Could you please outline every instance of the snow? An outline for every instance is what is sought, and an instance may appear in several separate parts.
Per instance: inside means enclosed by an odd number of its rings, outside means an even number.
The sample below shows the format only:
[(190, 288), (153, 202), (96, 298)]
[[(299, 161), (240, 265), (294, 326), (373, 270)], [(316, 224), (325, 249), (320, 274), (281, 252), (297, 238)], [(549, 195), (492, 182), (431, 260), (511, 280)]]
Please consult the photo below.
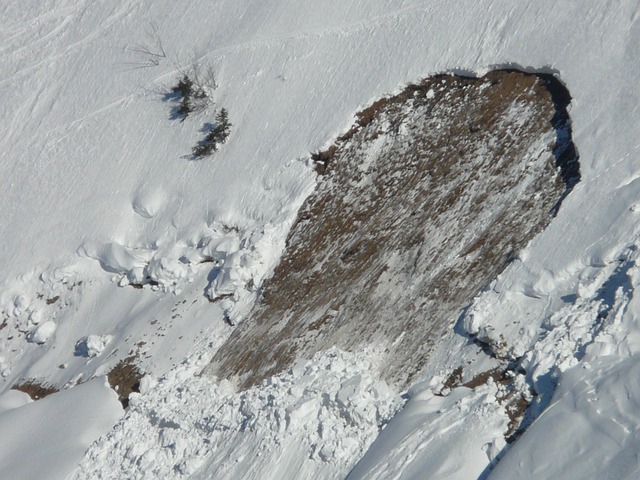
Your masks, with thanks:
[(550, 478), (564, 479), (589, 478), (636, 479), (640, 468), (637, 453), (640, 446), (639, 424), (640, 396), (638, 377), (640, 373), (640, 358), (637, 354), (622, 361), (611, 357), (604, 357), (568, 370), (563, 376), (550, 405), (538, 420), (514, 446), (510, 453), (499, 463), (491, 478), (500, 479)]
[[(525, 361), (536, 383), (549, 382), (549, 375), (559, 383), (547, 407), (537, 420), (499, 465), (494, 474), (496, 478), (566, 478), (589, 477), (599, 472), (606, 478), (637, 478), (639, 466), (636, 454), (640, 445), (637, 433), (639, 418), (638, 401), (640, 397), (638, 375), (640, 348), (639, 300), (634, 291), (640, 280), (640, 270), (637, 264), (638, 248), (637, 243), (621, 255), (616, 265), (595, 275), (590, 284), (586, 279), (582, 280), (581, 297), (574, 305), (559, 311), (549, 320), (547, 336), (539, 341), (541, 345), (528, 354)], [(513, 469), (516, 461), (519, 468)]]
[(45, 343), (52, 337), (56, 330), (57, 326), (54, 321), (47, 321), (36, 328), (29, 337), (29, 340), (32, 342), (40, 345)]
[(28, 394), (15, 390), (11, 390), (0, 395), (0, 414), (13, 409), (20, 407), (29, 403), (32, 401)]
[[(5, 0), (0, 35), (1, 128), (0, 143), (0, 326), (0, 375), (0, 478), (66, 478), (95, 439), (80, 468), (87, 479), (120, 467), (138, 476), (147, 466), (176, 476), (257, 478), (265, 467), (274, 479), (300, 471), (321, 477), (346, 475), (380, 428), (370, 415), (374, 380), (358, 356), (346, 374), (309, 367), (284, 374), (286, 388), (305, 384), (290, 394), (272, 385), (265, 389), (284, 402), (272, 410), (261, 400), (194, 377), (194, 370), (179, 366), (187, 356), (215, 350), (231, 332), (223, 316), (241, 321), (258, 295), (259, 286), (274, 267), (296, 212), (316, 181), (307, 157), (350, 127), (355, 112), (381, 96), (429, 74), (446, 71), (481, 73), (497, 65), (557, 72), (572, 94), (573, 137), (581, 156), (582, 180), (565, 200), (556, 219), (478, 299), (461, 327), (490, 343), (507, 360), (523, 356), (529, 380), (546, 394), (538, 407), (547, 409), (499, 463), (496, 478), (637, 477), (638, 345), (635, 251), (638, 235), (640, 125), (636, 84), (640, 71), (640, 10), (636, 1), (520, 2), (505, 0), (418, 0), (298, 1), (194, 0), (187, 3), (122, 1)], [(480, 475), (499, 449), (500, 417), (490, 389), (452, 391), (447, 398), (416, 392), (398, 418), (390, 423), (351, 476), (420, 473), (423, 477)], [(216, 70), (219, 87), (213, 93), (216, 106), (228, 108), (233, 126), (230, 138), (210, 160), (192, 161), (182, 158), (201, 137), (200, 127), (214, 115), (212, 110), (178, 121), (169, 120), (171, 105), (161, 99), (193, 57)], [(126, 417), (101, 379), (91, 381), (23, 406), (8, 389), (24, 376), (70, 386), (106, 371), (129, 354), (137, 354), (148, 378)], [(452, 332), (432, 364), (434, 377), (476, 353), (465, 353), (465, 339)], [(150, 25), (155, 25), (168, 55), (155, 64), (135, 46), (149, 41)], [(232, 442), (215, 448), (203, 440), (225, 439), (216, 420), (197, 427), (223, 405)], [(73, 354), (80, 338), (99, 337), (94, 357)], [(268, 412), (289, 416), (291, 437), (280, 434)], [(254, 413), (259, 427), (243, 436), (234, 431)], [(329, 440), (320, 444), (312, 428), (329, 424)], [(327, 409), (328, 423), (309, 413)], [(329, 393), (329, 406), (313, 403)], [(208, 301), (229, 294), (225, 305)], [(442, 432), (437, 444), (426, 433)], [(153, 417), (166, 398), (169, 407)], [(180, 424), (151, 424), (157, 418)], [(469, 432), (457, 423), (469, 418)], [(241, 412), (242, 401), (256, 410)], [(422, 422), (411, 424), (410, 411)]]
[(103, 379), (96, 379), (68, 390), (62, 391), (35, 402), (7, 398), (9, 391), (1, 396), (0, 419), (0, 477), (18, 480), (39, 478), (56, 479), (65, 479), (72, 468), (78, 462), (89, 445), (106, 433), (121, 414), (122, 410), (115, 394)]
[(460, 479), (479, 478), (487, 466), (497, 455), (505, 445), (502, 433), (506, 427), (505, 415), (496, 400), (496, 387), (494, 383), (474, 391), (464, 387), (456, 388), (447, 396), (435, 396), (432, 388), (415, 389), (403, 410), (394, 417), (356, 466), (347, 476), (348, 480), (363, 479), (379, 479), (396, 478), (401, 479), (422, 478), (427, 471), (429, 479)]
[[(193, 376), (208, 363), (209, 357), (192, 358), (157, 380), (147, 375), (141, 380), (141, 394), (134, 394), (130, 408), (114, 429), (89, 449), (74, 478), (125, 478), (134, 479), (157, 478), (231, 478), (280, 479), (294, 471), (305, 478), (325, 478), (347, 470), (375, 438), (380, 427), (388, 421), (402, 403), (400, 396), (377, 378), (376, 367), (368, 358), (377, 358), (376, 352), (364, 352), (358, 355), (331, 350), (245, 392), (237, 393), (227, 380), (217, 383), (204, 376)], [(176, 392), (175, 383), (182, 385)], [(205, 401), (193, 402), (196, 397)]]
[(89, 335), (82, 338), (76, 343), (75, 352), (76, 355), (88, 357), (94, 357), (101, 354), (112, 339), (112, 336), (108, 335)]

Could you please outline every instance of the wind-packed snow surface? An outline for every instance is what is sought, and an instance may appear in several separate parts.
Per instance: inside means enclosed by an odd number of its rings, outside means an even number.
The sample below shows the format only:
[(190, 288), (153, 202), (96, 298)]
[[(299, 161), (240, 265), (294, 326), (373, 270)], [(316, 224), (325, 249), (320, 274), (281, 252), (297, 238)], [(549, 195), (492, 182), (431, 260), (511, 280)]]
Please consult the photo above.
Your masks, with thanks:
[[(637, 405), (638, 328), (636, 253), (639, 240), (640, 185), (638, 95), (635, 83), (640, 73), (640, 6), (634, 1), (516, 2), (506, 0), (442, 1), (192, 1), (187, 3), (122, 1), (8, 0), (1, 5), (0, 46), (1, 119), (0, 196), (0, 373), (3, 377), (0, 438), (20, 438), (0, 451), (12, 479), (37, 477), (33, 457), (55, 466), (57, 478), (166, 478), (177, 477), (280, 478), (301, 475), (342, 478), (395, 477), (496, 478), (637, 478)], [(496, 66), (515, 66), (557, 73), (572, 94), (573, 137), (580, 154), (582, 181), (565, 200), (556, 218), (473, 304), (456, 329), (445, 338), (421, 385), (405, 394), (377, 383), (376, 352), (328, 352), (245, 393), (194, 375), (245, 317), (281, 253), (288, 230), (315, 181), (308, 153), (323, 148), (352, 124), (354, 114), (382, 95), (400, 91), (404, 85), (437, 72), (483, 73)], [(498, 402), (499, 385), (443, 389), (447, 375), (463, 362), (472, 362), (463, 382), (500, 361), (517, 363), (523, 391), (534, 388), (532, 425), (510, 448), (503, 448), (506, 416)], [(166, 94), (195, 63), (215, 70), (218, 87), (209, 93), (216, 104), (181, 121), (173, 118), (176, 104)], [(145, 376), (124, 417), (99, 380), (72, 386), (106, 374), (118, 361), (133, 356)], [(188, 156), (219, 107), (227, 107), (233, 126), (228, 140), (213, 157), (195, 162)], [(26, 406), (7, 389), (28, 378), (70, 389)], [(52, 449), (66, 422), (73, 423), (75, 441)], [(489, 358), (468, 342), (466, 334), (482, 339), (500, 360)], [(406, 400), (407, 406), (388, 423), (390, 415)], [(79, 455), (100, 435), (78, 466)]]
[(109, 388), (104, 379), (95, 379), (71, 389), (65, 390), (32, 403), (27, 395), (20, 392), (10, 391), (0, 395), (0, 430), (2, 434), (0, 441), (0, 478), (33, 478), (64, 479), (83, 456), (87, 446), (104, 434), (122, 414), (122, 410), (113, 391)]

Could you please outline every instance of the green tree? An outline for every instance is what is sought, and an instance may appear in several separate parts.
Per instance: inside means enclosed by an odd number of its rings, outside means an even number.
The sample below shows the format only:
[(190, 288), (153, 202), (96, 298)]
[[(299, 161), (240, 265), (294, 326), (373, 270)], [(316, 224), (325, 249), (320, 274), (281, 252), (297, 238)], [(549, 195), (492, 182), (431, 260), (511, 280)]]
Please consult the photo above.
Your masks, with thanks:
[(216, 115), (214, 127), (208, 132), (204, 139), (195, 146), (192, 150), (193, 155), (198, 158), (211, 155), (214, 152), (218, 150), (219, 144), (225, 143), (230, 133), (231, 124), (229, 119), (228, 112), (224, 107)]

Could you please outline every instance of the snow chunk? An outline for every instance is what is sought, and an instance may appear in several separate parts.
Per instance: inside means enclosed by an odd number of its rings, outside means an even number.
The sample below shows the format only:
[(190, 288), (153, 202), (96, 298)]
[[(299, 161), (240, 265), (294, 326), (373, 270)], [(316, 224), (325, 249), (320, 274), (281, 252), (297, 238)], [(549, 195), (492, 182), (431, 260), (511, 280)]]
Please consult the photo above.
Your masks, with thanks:
[(163, 288), (165, 291), (172, 290), (176, 287), (181, 280), (188, 278), (189, 274), (189, 269), (187, 265), (174, 258), (161, 257), (163, 258), (155, 258), (149, 262), (146, 272), (149, 278)]
[(38, 325), (41, 323), (43, 312), (39, 310), (34, 310), (29, 316), (29, 321), (34, 325)]
[(23, 295), (19, 295), (14, 298), (13, 303), (14, 308), (12, 313), (16, 316), (19, 316), (28, 311), (30, 303), (27, 297)]
[(147, 374), (140, 379), (140, 385), (139, 389), (141, 394), (145, 394), (150, 392), (157, 384), (157, 380), (151, 375)]
[(0, 357), (0, 376), (4, 378), (8, 377), (10, 375), (11, 371), (10, 363), (7, 361), (5, 357), (1, 356)]
[(57, 324), (53, 321), (49, 320), (36, 328), (29, 336), (29, 341), (38, 344), (43, 344), (47, 342), (53, 335), (57, 328)]
[(79, 339), (75, 346), (75, 355), (85, 357), (92, 358), (100, 355), (107, 345), (112, 339), (112, 335), (90, 335)]
[[(260, 478), (285, 479), (289, 473), (273, 467), (289, 465), (294, 458), (310, 471), (327, 472), (338, 466), (346, 472), (361, 455), (402, 403), (400, 397), (375, 377), (376, 368), (371, 359), (379, 358), (379, 352), (369, 351), (352, 354), (333, 349), (296, 366), (247, 391), (235, 393), (226, 380), (217, 385), (205, 376), (196, 376), (208, 359), (182, 364), (159, 379), (144, 376), (141, 382), (141, 395), (134, 395), (128, 415), (106, 436), (89, 449), (74, 478), (93, 478), (99, 473), (107, 478), (181, 478), (197, 469), (203, 478), (247, 478), (243, 458), (251, 458), (251, 468), (264, 473)], [(219, 463), (218, 458), (234, 458), (238, 461)]]
[(229, 236), (208, 236), (203, 239), (202, 243), (201, 252), (202, 256), (217, 260), (224, 260), (228, 254), (239, 250), (240, 246), (240, 238), (236, 235), (231, 235)]
[(263, 262), (259, 253), (254, 250), (248, 250), (244, 249), (233, 253), (225, 258), (224, 262), (217, 276), (207, 290), (207, 294), (212, 300), (222, 296), (237, 296), (240, 290), (244, 288), (251, 282), (255, 283), (254, 278), (261, 276), (264, 270)]
[(97, 260), (99, 261), (103, 269), (109, 272), (123, 274), (137, 267), (144, 267), (152, 254), (149, 250), (141, 249), (133, 250), (116, 243), (88, 242), (81, 246), (78, 251), (79, 255)]
[(160, 189), (150, 190), (140, 189), (135, 195), (132, 202), (132, 207), (135, 213), (145, 218), (151, 218), (155, 216), (161, 208), (165, 201), (165, 193)]

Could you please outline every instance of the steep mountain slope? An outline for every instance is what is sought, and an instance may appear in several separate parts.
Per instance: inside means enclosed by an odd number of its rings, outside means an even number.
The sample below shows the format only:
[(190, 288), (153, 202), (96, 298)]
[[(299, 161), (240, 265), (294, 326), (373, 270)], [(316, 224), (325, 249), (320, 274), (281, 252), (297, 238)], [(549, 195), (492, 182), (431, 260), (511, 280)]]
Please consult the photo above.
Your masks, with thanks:
[(438, 75), (408, 88), (395, 97), (378, 101), (359, 114), (359, 122), (328, 151), (315, 155), (323, 175), (316, 191), (306, 200), (288, 237), (285, 253), (264, 289), (262, 302), (214, 356), (211, 372), (225, 379), (237, 374), (244, 388), (332, 346), (351, 351), (373, 344), (386, 352), (381, 371), (385, 380), (407, 386), (426, 365), (432, 349), (482, 287), (486, 287), (549, 222), (569, 189), (579, 180), (579, 170), (566, 109), (570, 96), (553, 76), (524, 75), (516, 72), (496, 71), (477, 79)]
[[(52, 464), (51, 478), (211, 478), (279, 478), (295, 470), (308, 477), (399, 478), (417, 472), (431, 478), (486, 478), (497, 462), (496, 476), (506, 479), (515, 468), (522, 477), (638, 477), (633, 460), (640, 447), (630, 427), (637, 423), (634, 376), (640, 351), (637, 260), (640, 193), (638, 96), (640, 13), (637, 0), (575, 2), (490, 0), (368, 0), (315, 2), (308, 0), (194, 0), (184, 3), (166, 1), (6, 0), (0, 8), (0, 82), (2, 86), (0, 156), (0, 438), (15, 440), (16, 449), (3, 448), (0, 477), (26, 478)], [(581, 179), (548, 226), (521, 250), (430, 352), (428, 364), (407, 390), (396, 390), (379, 379), (388, 356), (374, 349), (323, 352), (239, 393), (227, 382), (198, 375), (248, 314), (284, 249), (288, 231), (317, 180), (310, 152), (324, 150), (354, 123), (356, 113), (383, 95), (393, 96), (419, 80), (441, 72), (481, 75), (497, 68), (541, 69), (560, 78), (574, 97), (570, 107), (574, 143), (579, 147)], [(181, 75), (195, 66), (214, 70), (218, 86), (209, 92), (213, 104), (179, 121), (171, 93)], [(509, 422), (502, 376), (509, 375), (515, 392), (528, 397), (533, 425), (509, 449), (503, 437)], [(211, 159), (195, 162), (187, 158), (221, 107), (228, 109), (232, 127), (228, 140)], [(125, 411), (104, 381), (107, 373), (124, 361), (136, 367), (139, 387)], [(34, 403), (11, 387), (29, 381), (64, 390)], [(493, 359), (469, 339), (481, 339)], [(479, 384), (479, 373), (499, 372)], [(213, 304), (208, 298), (220, 294), (231, 296)], [(29, 416), (38, 429), (21, 428)], [(540, 470), (540, 458), (553, 469)], [(577, 461), (575, 451), (590, 453)]]

